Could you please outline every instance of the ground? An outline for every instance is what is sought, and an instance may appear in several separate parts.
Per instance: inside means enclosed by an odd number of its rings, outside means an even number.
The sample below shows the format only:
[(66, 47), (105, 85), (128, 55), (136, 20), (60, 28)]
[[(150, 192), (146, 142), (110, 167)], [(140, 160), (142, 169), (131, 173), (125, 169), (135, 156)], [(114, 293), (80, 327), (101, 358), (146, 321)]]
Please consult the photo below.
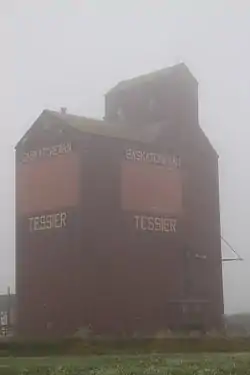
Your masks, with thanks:
[(153, 374), (162, 375), (189, 375), (230, 374), (245, 375), (250, 374), (250, 354), (239, 354), (231, 355), (221, 354), (207, 355), (203, 354), (191, 355), (174, 355), (170, 356), (166, 355), (150, 354), (152, 355), (124, 356), (108, 356), (73, 358), (0, 358), (0, 375), (36, 374), (45, 375), (79, 375), (83, 374), (100, 375), (155, 375)]

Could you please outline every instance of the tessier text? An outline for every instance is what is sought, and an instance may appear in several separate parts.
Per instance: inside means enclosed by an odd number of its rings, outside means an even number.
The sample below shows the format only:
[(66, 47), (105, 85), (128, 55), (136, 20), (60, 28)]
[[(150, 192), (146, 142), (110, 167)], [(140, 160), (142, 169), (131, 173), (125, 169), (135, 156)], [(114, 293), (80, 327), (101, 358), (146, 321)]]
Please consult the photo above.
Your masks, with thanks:
[(60, 212), (58, 213), (49, 214), (31, 217), (28, 218), (29, 224), (29, 230), (30, 232), (47, 230), (56, 229), (60, 229), (67, 226), (67, 213), (65, 212)]
[(134, 217), (136, 230), (146, 231), (157, 232), (176, 232), (177, 220), (175, 219), (163, 217), (157, 217), (141, 215), (135, 215)]

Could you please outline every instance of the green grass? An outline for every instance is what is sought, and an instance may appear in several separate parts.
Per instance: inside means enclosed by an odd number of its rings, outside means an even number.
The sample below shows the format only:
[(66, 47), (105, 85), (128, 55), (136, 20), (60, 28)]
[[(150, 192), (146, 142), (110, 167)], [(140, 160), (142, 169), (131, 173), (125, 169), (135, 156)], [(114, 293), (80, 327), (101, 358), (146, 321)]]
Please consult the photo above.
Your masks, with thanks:
[(239, 354), (233, 355), (219, 354), (207, 355), (203, 354), (191, 355), (173, 355), (169, 356), (165, 355), (151, 354), (152, 355), (116, 356), (97, 356), (82, 358), (57, 357), (49, 358), (0, 358), (0, 375), (36, 374), (45, 375), (79, 375), (83, 374), (100, 375), (182, 375), (191, 375), (230, 374), (245, 375), (250, 374), (250, 354)]

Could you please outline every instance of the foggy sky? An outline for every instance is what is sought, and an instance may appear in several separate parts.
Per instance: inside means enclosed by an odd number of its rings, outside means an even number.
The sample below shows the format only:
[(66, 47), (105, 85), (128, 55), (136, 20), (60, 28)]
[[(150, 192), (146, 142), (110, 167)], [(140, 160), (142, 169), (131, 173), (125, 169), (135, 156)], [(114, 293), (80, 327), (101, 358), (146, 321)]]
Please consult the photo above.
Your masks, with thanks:
[[(250, 311), (249, 289), (250, 285), (249, 225), (250, 191), (249, 145), (250, 137), (250, 56), (249, 48), (250, 32), (250, 6), (248, 1), (222, 0), (213, 1), (191, 0), (1, 0), (0, 5), (0, 123), (1, 131), (0, 144), (1, 170), (0, 198), (1, 206), (1, 238), (0, 293), (5, 292), (8, 285), (14, 286), (14, 145), (37, 117), (44, 108), (55, 109), (66, 106), (69, 112), (102, 118), (105, 92), (119, 81), (184, 61), (200, 82), (200, 123), (220, 155), (221, 210), (222, 234), (242, 255), (244, 262), (233, 262), (224, 264), (224, 288), (226, 312)], [(230, 252), (223, 247), (224, 256), (231, 256)]]

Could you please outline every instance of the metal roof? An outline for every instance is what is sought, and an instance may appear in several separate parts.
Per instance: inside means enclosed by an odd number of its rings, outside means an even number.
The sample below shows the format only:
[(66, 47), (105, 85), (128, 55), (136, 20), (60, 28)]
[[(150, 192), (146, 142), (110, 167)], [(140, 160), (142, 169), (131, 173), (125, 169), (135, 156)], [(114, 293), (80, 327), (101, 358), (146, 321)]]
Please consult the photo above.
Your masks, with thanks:
[(184, 63), (179, 63), (179, 64), (159, 70), (153, 72), (120, 82), (110, 90), (109, 90), (107, 94), (128, 89), (141, 84), (151, 82), (159, 79), (160, 80), (168, 79), (169, 78), (179, 74), (182, 72), (184, 72), (191, 77), (192, 77), (192, 79), (196, 81), (196, 80), (188, 68)]
[(155, 140), (159, 134), (162, 127), (163, 127), (163, 123), (158, 123), (141, 126), (134, 126), (131, 124), (112, 124), (107, 122), (103, 120), (99, 120), (76, 115), (47, 110), (42, 113), (47, 116), (47, 122), (51, 116), (55, 117), (60, 120), (65, 124), (84, 133), (86, 133), (127, 140), (131, 140), (144, 142), (149, 143)]

